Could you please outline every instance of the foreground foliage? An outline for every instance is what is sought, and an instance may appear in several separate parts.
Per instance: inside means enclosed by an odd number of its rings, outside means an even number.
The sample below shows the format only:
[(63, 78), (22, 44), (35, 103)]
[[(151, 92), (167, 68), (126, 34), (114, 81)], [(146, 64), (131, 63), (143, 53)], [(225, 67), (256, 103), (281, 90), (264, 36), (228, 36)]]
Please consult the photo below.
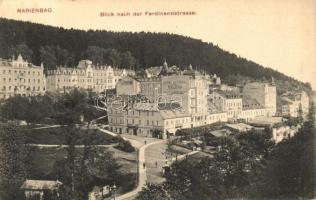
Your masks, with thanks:
[(138, 200), (142, 200), (159, 197), (159, 195), (164, 194), (170, 199), (181, 200), (199, 199), (208, 200), (239, 198), (262, 199), (271, 199), (286, 198), (284, 199), (307, 198), (311, 199), (315, 197), (315, 164), (314, 160), (315, 156), (315, 109), (312, 103), (309, 115), (308, 121), (304, 122), (303, 126), (295, 136), (285, 140), (278, 144), (273, 144), (270, 139), (270, 134), (267, 132), (261, 133), (252, 131), (238, 135), (233, 138), (222, 138), (220, 142), (220, 147), (214, 155), (214, 158), (207, 157), (201, 160), (197, 160), (190, 157), (182, 161), (173, 163), (170, 168), (170, 170), (166, 175), (166, 181), (160, 185), (152, 185), (145, 187), (138, 197)]

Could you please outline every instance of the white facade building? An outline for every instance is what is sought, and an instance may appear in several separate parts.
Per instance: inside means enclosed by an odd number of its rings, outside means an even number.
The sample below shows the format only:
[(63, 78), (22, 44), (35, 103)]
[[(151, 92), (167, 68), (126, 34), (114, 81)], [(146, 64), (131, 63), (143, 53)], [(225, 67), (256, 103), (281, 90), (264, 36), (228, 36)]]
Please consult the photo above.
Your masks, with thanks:
[[(131, 110), (126, 111), (121, 109), (120, 110), (114, 109), (113, 104), (110, 103), (109, 119), (110, 127), (113, 131), (120, 133), (127, 133), (145, 136), (152, 136), (152, 129), (161, 129), (165, 137), (167, 132), (174, 134), (177, 129), (201, 126), (221, 121), (226, 123), (227, 119), (227, 113), (222, 111), (210, 111), (208, 108), (208, 101), (207, 97), (209, 90), (209, 76), (191, 69), (183, 71), (178, 71), (177, 67), (168, 68), (166, 61), (160, 70), (159, 75), (148, 78), (137, 78), (125, 77), (117, 84), (117, 94), (120, 99), (124, 99), (124, 95), (138, 95), (145, 98), (149, 101), (140, 106), (135, 102), (130, 105)], [(165, 105), (178, 105), (178, 108), (171, 108)]]
[(306, 117), (309, 111), (309, 97), (306, 92), (302, 91), (300, 92), (289, 92), (282, 95), (281, 96), (281, 101), (282, 105), (281, 110), (281, 115), (285, 117), (299, 117), (301, 111), (303, 116), (301, 117)]
[(230, 91), (219, 91), (211, 93), (208, 97), (210, 101), (216, 108), (216, 109), (225, 112), (227, 112), (228, 119), (234, 121), (238, 119), (242, 111), (242, 98), (241, 94), (236, 92)]
[(108, 89), (113, 89), (121, 78), (126, 76), (130, 73), (130, 70), (126, 70), (114, 69), (110, 66), (94, 66), (91, 61), (87, 60), (81, 60), (76, 68), (63, 67), (59, 67), (53, 70), (48, 70), (47, 75), (47, 90), (52, 92), (57, 91), (63, 91), (74, 88), (89, 89), (95, 92), (103, 92)]
[(43, 95), (46, 91), (46, 79), (44, 73), (44, 69), (43, 65), (39, 66), (36, 66), (24, 60), (20, 54), (16, 59), (10, 59), (8, 60), (0, 58), (0, 100), (6, 99), (12, 96), (18, 95), (27, 96)]

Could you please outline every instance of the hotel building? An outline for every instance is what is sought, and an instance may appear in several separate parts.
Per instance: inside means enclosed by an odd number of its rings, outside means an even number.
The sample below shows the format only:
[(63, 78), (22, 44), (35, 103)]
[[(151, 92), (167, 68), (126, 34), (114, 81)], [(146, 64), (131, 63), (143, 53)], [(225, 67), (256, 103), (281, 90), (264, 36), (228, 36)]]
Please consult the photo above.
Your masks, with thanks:
[(0, 59), (0, 101), (16, 95), (29, 96), (43, 95), (46, 91), (46, 79), (44, 73), (44, 69), (43, 65), (39, 66), (36, 66), (24, 60), (22, 56), (18, 55), (17, 59), (11, 58), (13, 59)]
[(53, 70), (48, 70), (47, 75), (47, 90), (51, 92), (60, 91), (58, 92), (63, 92), (67, 90), (75, 88), (88, 89), (98, 93), (103, 92), (108, 89), (113, 89), (118, 81), (123, 77), (130, 75), (134, 75), (134, 71), (123, 69), (114, 69), (110, 66), (94, 66), (90, 60), (80, 60), (77, 67), (73, 68), (65, 67), (59, 67)]
[[(164, 138), (167, 132), (174, 134), (177, 129), (200, 126), (220, 121), (227, 121), (227, 113), (223, 111), (214, 111), (210, 112), (208, 108), (208, 101), (207, 97), (209, 90), (209, 76), (191, 69), (183, 71), (179, 71), (176, 67), (169, 68), (165, 62), (160, 71), (158, 76), (152, 76), (139, 78), (125, 77), (119, 81), (116, 87), (117, 95), (121, 100), (127, 95), (138, 95), (143, 100), (136, 101), (129, 103), (127, 109), (115, 109), (114, 104), (110, 103), (108, 115), (109, 119), (110, 129), (119, 133), (127, 133), (148, 136), (152, 136), (154, 128), (162, 131)], [(179, 105), (175, 107), (169, 105)], [(139, 102), (144, 100), (148, 102)]]

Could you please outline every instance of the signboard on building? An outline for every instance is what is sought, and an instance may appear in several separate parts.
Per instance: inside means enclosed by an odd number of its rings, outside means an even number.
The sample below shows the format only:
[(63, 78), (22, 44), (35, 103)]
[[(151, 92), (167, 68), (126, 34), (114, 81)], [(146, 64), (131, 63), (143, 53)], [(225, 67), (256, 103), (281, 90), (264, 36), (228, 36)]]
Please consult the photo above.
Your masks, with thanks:
[(162, 93), (165, 94), (182, 94), (188, 92), (189, 88), (189, 76), (166, 76), (162, 78)]

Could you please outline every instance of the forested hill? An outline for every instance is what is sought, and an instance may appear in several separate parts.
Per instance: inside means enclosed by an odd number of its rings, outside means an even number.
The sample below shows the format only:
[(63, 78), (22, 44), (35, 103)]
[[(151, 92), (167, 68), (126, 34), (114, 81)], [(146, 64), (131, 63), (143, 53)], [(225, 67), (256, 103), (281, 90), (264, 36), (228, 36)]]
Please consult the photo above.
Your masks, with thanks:
[(271, 80), (273, 76), (278, 84), (278, 89), (282, 91), (289, 87), (293, 86), (297, 88), (303, 87), (307, 90), (311, 88), (309, 84), (304, 84), (270, 68), (265, 68), (255, 63), (228, 52), (211, 43), (206, 43), (199, 40), (183, 36), (165, 33), (147, 33), (115, 32), (99, 30), (91, 30), (87, 31), (72, 29), (67, 29), (39, 24), (11, 20), (0, 18), (0, 57), (5, 58), (10, 58), (14, 54), (22, 53), (22, 56), (37, 65), (44, 61), (45, 68), (52, 68), (58, 65), (66, 65), (72, 67), (76, 65), (80, 59), (90, 59), (96, 63), (101, 64), (109, 64), (118, 67), (128, 67), (132, 66), (136, 69), (160, 65), (166, 59), (169, 65), (176, 65), (183, 69), (191, 64), (199, 69), (204, 70), (210, 73), (215, 73), (222, 77), (227, 83), (234, 84), (249, 79)]

